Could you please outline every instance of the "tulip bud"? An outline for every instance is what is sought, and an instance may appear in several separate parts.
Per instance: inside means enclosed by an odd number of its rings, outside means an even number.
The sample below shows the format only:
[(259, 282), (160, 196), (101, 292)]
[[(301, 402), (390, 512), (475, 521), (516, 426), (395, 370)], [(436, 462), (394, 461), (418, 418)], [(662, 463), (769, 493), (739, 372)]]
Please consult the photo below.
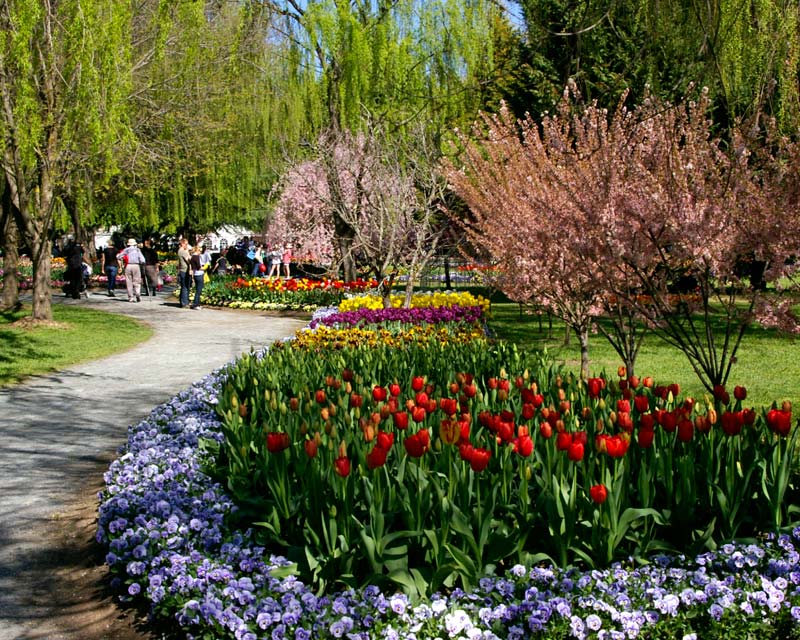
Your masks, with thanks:
[(709, 425), (713, 425), (717, 423), (718, 417), (716, 410), (710, 407), (707, 412), (706, 417), (708, 421)]
[(320, 416), (323, 421), (327, 421), (329, 418), (330, 413), (328, 408), (327, 407), (323, 407), (320, 412)]
[(622, 378), (626, 378), (627, 376), (627, 371), (625, 365), (620, 365), (622, 366), (619, 366), (617, 371), (618, 377)]
[(786, 400), (782, 402), (781, 409), (784, 413), (790, 413), (792, 409), (792, 404), (790, 401)]
[(248, 413), (248, 409), (247, 406), (246, 401), (245, 402), (239, 405), (238, 410), (239, 415), (243, 418), (247, 417)]

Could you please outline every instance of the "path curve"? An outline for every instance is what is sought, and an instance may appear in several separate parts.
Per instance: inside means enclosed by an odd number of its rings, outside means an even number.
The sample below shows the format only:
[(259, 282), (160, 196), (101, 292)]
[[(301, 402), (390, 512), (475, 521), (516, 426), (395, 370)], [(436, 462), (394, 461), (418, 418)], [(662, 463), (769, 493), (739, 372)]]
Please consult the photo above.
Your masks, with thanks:
[(93, 523), (87, 522), (86, 510), (97, 503), (95, 493), (101, 486), (103, 472), (125, 442), (127, 426), (147, 416), (151, 409), (237, 356), (292, 334), (307, 323), (297, 318), (277, 317), (261, 312), (204, 308), (200, 310), (180, 309), (171, 297), (142, 298), (142, 303), (128, 303), (124, 296), (113, 298), (95, 292), (86, 300), (73, 301), (54, 296), (54, 303), (79, 304), (141, 319), (154, 329), (154, 337), (126, 352), (77, 366), (6, 389), (0, 389), (0, 640), (84, 640), (90, 638), (150, 637), (114, 632), (120, 615), (99, 583), (89, 603), (76, 582), (75, 562), (83, 566), (88, 574), (101, 572), (96, 559), (70, 558), (77, 549), (90, 549)]

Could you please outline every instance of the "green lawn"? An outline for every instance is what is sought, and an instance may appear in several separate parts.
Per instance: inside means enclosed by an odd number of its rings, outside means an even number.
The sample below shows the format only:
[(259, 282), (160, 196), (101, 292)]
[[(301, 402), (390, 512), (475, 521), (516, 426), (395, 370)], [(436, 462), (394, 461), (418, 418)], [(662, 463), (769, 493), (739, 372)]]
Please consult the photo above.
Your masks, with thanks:
[(29, 376), (55, 371), (77, 363), (93, 360), (126, 350), (148, 339), (153, 334), (151, 329), (130, 318), (116, 314), (87, 309), (77, 306), (53, 305), (53, 320), (67, 326), (63, 328), (39, 327), (33, 329), (15, 328), (11, 323), (30, 315), (30, 308), (24, 308), (20, 311), (0, 313), (0, 387), (14, 384)]
[[(800, 407), (800, 346), (795, 339), (755, 327), (746, 334), (737, 354), (737, 360), (727, 384), (731, 391), (735, 385), (744, 385), (748, 390), (748, 403), (758, 406), (770, 404), (774, 400), (790, 399), (795, 407)], [(493, 303), (492, 308), (492, 319), (489, 324), (498, 337), (513, 341), (526, 348), (544, 349), (559, 363), (576, 372), (580, 365), (580, 353), (577, 339), (573, 335), (569, 346), (564, 346), (564, 324), (554, 319), (552, 331), (549, 336), (547, 316), (543, 316), (541, 332), (537, 317), (520, 313), (519, 305), (512, 303)], [(657, 384), (680, 383), (683, 393), (699, 398), (706, 393), (683, 354), (654, 336), (647, 336), (636, 362), (636, 372), (640, 377), (651, 375)], [(607, 341), (599, 333), (590, 336), (590, 370), (594, 375), (605, 369), (609, 376), (616, 378), (616, 371), (621, 362)]]

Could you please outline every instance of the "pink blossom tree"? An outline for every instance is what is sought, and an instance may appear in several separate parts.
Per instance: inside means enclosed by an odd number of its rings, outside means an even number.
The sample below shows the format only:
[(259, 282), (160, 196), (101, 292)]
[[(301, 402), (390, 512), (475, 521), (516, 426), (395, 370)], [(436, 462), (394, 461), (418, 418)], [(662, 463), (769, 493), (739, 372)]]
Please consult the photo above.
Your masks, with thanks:
[[(401, 270), (409, 271), (408, 302), (415, 276), (431, 258), (445, 229), (439, 222), (437, 204), (445, 193), (446, 184), (437, 173), (436, 152), (422, 130), (412, 137), (413, 144), (391, 139), (378, 124), (368, 127), (368, 133), (354, 134), (342, 131), (336, 137), (329, 135), (321, 139), (314, 159), (291, 169), (285, 176), (280, 196), (267, 228), (268, 239), (291, 235), (304, 251), (323, 258), (335, 258), (342, 264), (352, 259), (364, 267), (380, 283), (385, 305)], [(337, 243), (336, 221), (350, 230), (346, 245)]]
[(755, 318), (796, 331), (788, 298), (777, 299), (742, 279), (741, 261), (749, 255), (765, 266), (765, 278), (773, 283), (792, 274), (795, 266), (789, 257), (800, 255), (797, 203), (797, 144), (775, 139), (760, 143), (753, 127), (733, 131), (727, 144), (714, 136), (705, 91), (697, 100), (671, 106), (649, 98), (633, 111), (620, 106), (611, 115), (593, 105), (578, 110), (567, 92), (559, 111), (537, 123), (529, 117), (517, 123), (505, 112), (483, 118), (481, 135), (476, 142), (465, 141), (464, 169), (450, 168), (448, 174), (455, 189), (469, 204), (475, 217), (467, 226), (476, 243), (483, 242), (504, 267), (503, 289), (515, 300), (534, 300), (560, 316), (581, 337), (582, 373), (587, 374), (587, 328), (591, 318), (601, 315), (615, 319), (608, 335), (631, 371), (643, 322), (663, 339), (682, 350), (707, 389), (726, 382), (747, 327)]

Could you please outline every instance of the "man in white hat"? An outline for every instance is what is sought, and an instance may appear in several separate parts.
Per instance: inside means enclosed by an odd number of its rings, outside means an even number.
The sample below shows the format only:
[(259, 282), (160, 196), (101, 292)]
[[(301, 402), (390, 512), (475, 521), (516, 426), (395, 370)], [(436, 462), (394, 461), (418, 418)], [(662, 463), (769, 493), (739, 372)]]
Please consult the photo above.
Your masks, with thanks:
[(124, 274), (125, 272), (126, 286), (129, 302), (141, 302), (142, 266), (140, 265), (145, 265), (145, 258), (138, 246), (137, 241), (133, 238), (128, 239), (126, 248), (120, 253), (118, 257), (125, 265)]

